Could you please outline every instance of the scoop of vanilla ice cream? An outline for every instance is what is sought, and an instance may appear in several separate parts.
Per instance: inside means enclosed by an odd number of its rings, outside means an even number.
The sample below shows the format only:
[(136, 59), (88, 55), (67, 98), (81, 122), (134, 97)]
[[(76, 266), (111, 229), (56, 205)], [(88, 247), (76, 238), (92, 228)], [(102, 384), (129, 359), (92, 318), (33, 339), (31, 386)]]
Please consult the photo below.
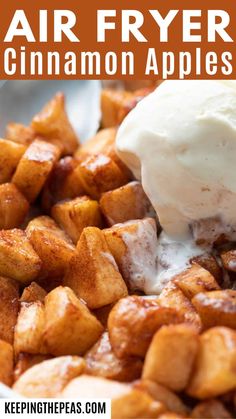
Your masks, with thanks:
[(119, 129), (116, 143), (119, 156), (142, 182), (144, 189), (156, 211), (165, 234), (175, 239), (188, 238), (190, 233), (189, 227), (194, 221), (215, 217), (219, 217), (227, 225), (236, 226), (236, 81), (201, 81), (190, 81), (165, 81), (151, 94), (140, 102), (126, 118)]

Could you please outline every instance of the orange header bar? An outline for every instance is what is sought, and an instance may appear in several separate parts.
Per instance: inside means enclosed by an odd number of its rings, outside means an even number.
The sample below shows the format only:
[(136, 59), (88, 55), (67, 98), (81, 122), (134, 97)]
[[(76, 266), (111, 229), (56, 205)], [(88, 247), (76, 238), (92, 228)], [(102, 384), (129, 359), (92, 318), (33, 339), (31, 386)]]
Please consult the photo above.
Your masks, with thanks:
[(0, 79), (58, 79), (62, 78), (111, 79), (152, 79), (217, 78), (234, 79), (236, 68), (236, 53), (235, 49), (236, 33), (236, 9), (234, 0), (217, 1), (207, 0), (203, 1), (151, 0), (104, 0), (94, 1), (74, 0), (61, 1), (55, 0), (45, 0), (30, 2), (26, 0), (16, 1), (8, 0), (7, 4), (2, 2), (0, 29)]

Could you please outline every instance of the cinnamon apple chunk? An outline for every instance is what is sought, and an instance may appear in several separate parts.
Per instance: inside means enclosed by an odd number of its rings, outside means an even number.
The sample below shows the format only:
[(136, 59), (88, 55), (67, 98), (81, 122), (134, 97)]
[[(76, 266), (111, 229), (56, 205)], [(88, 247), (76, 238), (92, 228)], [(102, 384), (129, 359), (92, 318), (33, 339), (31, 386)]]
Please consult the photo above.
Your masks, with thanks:
[(189, 324), (193, 326), (198, 332), (202, 330), (202, 323), (199, 315), (192, 303), (176, 285), (174, 282), (170, 281), (167, 285), (162, 291), (159, 297), (159, 302), (161, 306), (173, 308), (178, 312), (178, 314), (183, 316), (184, 322)]
[(87, 194), (96, 199), (100, 198), (102, 193), (109, 191), (119, 187), (125, 184), (130, 180), (127, 174), (117, 163), (114, 159), (109, 156), (105, 154), (95, 154), (88, 157), (79, 164), (75, 170), (75, 171), (78, 176), (83, 187)]
[(77, 243), (84, 228), (88, 226), (94, 226), (101, 227), (101, 216), (99, 206), (97, 201), (93, 200), (86, 196), (82, 196), (72, 200), (68, 200), (60, 202), (56, 204), (52, 207), (51, 214), (55, 220), (66, 232), (72, 240), (75, 245)]
[(151, 204), (143, 190), (143, 189), (140, 183), (136, 181), (133, 181), (117, 189), (112, 190), (107, 192), (103, 194), (100, 200), (100, 206), (103, 213), (107, 221), (108, 225), (112, 226), (113, 225), (118, 223), (122, 223), (131, 220), (140, 219), (144, 218), (148, 216), (152, 213), (154, 214)]
[(5, 277), (0, 277), (0, 302), (1, 300), (0, 309), (0, 339), (1, 339), (11, 344), (13, 343), (14, 333), (14, 329), (16, 324), (18, 312), (19, 304), (19, 286), (18, 282), (12, 279)]
[(10, 277), (24, 284), (26, 284), (31, 281), (35, 279), (39, 274), (41, 267), (42, 263), (39, 257), (33, 248), (26, 235), (25, 232), (19, 229), (14, 229), (10, 230), (0, 230), (0, 275)]
[(102, 231), (95, 227), (88, 227), (83, 230), (77, 246), (77, 251), (71, 260), (63, 283), (73, 289), (77, 296), (83, 299), (87, 304), (89, 308), (94, 309), (105, 306), (114, 302), (127, 295), (127, 287), (119, 271), (114, 258), (110, 252)]
[(153, 287), (157, 274), (157, 249), (158, 245), (157, 238), (157, 228), (155, 220), (151, 218), (144, 218), (146, 219), (129, 221), (124, 223), (115, 225), (110, 228), (102, 230), (109, 248), (115, 259), (120, 271), (130, 290), (141, 290), (148, 294), (153, 293)]
[(79, 376), (83, 372), (85, 364), (84, 360), (82, 358), (75, 356), (63, 356), (65, 357), (60, 357), (43, 361), (26, 370), (13, 385), (13, 390), (17, 393), (25, 397), (34, 398), (43, 398), (58, 397), (66, 385), (74, 378)]
[(41, 136), (45, 137), (47, 142), (48, 140), (50, 142), (56, 139), (62, 146), (63, 154), (71, 154), (75, 151), (79, 144), (79, 140), (70, 122), (66, 112), (65, 105), (65, 99), (63, 93), (58, 93), (51, 99), (37, 115), (32, 119), (31, 126), (34, 131)]
[(0, 138), (0, 184), (5, 183), (10, 181), (21, 158), (25, 152), (26, 148), (24, 145), (20, 144), (16, 144), (15, 142), (8, 140)]
[(232, 249), (230, 250), (229, 250), (221, 252), (221, 257), (222, 263), (225, 269), (232, 272), (236, 272), (236, 249)]
[(0, 382), (10, 386), (12, 385), (13, 377), (13, 373), (14, 357), (12, 345), (11, 345), (7, 342), (0, 340)]
[(98, 131), (95, 135), (84, 142), (77, 150), (74, 155), (77, 160), (81, 163), (88, 157), (94, 155), (100, 154), (104, 154), (110, 156), (113, 151), (115, 144), (115, 140), (117, 132), (117, 127), (112, 127), (110, 128), (102, 129)]
[(47, 216), (40, 216), (30, 221), (26, 229), (27, 236), (30, 242), (42, 261), (41, 273), (39, 274), (43, 277), (58, 277), (63, 276), (71, 258), (75, 252), (75, 248), (71, 240), (63, 230), (57, 225), (53, 219)]
[(174, 283), (181, 289), (185, 296), (191, 300), (194, 296), (200, 292), (210, 291), (215, 290), (219, 290), (220, 288), (214, 277), (210, 272), (199, 265), (195, 264), (188, 269), (178, 275), (174, 279)]
[(185, 389), (190, 378), (199, 346), (199, 337), (195, 329), (188, 325), (181, 324), (177, 325), (173, 325), (163, 326), (154, 336), (147, 352), (145, 359), (142, 377), (145, 379), (151, 380), (163, 385), (173, 391), (181, 391)]
[(44, 302), (44, 298), (46, 297), (47, 293), (42, 287), (35, 282), (31, 282), (31, 283), (29, 286), (25, 287), (21, 296), (20, 300), (21, 302), (30, 303), (38, 301), (43, 302)]
[(203, 333), (200, 338), (200, 345), (196, 361), (194, 372), (187, 389), (187, 393), (193, 397), (200, 399), (206, 399), (221, 395), (231, 390), (235, 389), (236, 385), (236, 331), (226, 327), (213, 327)]
[(195, 257), (191, 259), (192, 266), (196, 264), (199, 265), (203, 268), (211, 273), (219, 285), (222, 283), (223, 277), (223, 272), (221, 264), (216, 258), (215, 256), (207, 252)]
[(83, 301), (77, 298), (73, 291), (69, 288), (60, 286), (50, 292), (45, 299), (45, 320), (44, 333), (43, 335), (45, 344), (49, 353), (57, 356), (64, 355), (82, 355), (98, 340), (103, 331), (103, 327), (97, 319), (89, 310)]
[(203, 292), (199, 293), (193, 298), (192, 302), (195, 308), (199, 314), (204, 328), (209, 328), (215, 326), (226, 326), (236, 330), (236, 290), (219, 290), (217, 291)]
[(141, 379), (134, 382), (134, 387), (138, 389), (146, 392), (155, 400), (163, 403), (166, 408), (171, 412), (181, 415), (184, 417), (188, 417), (189, 409), (184, 403), (178, 395), (166, 387), (154, 381), (146, 379)]
[(42, 192), (41, 203), (43, 209), (46, 213), (50, 213), (51, 207), (58, 202), (67, 199), (73, 199), (77, 197), (86, 194), (77, 175), (75, 170), (79, 163), (76, 159), (69, 156), (67, 156), (57, 161), (44, 187)]
[(104, 155), (108, 157), (113, 160), (122, 171), (124, 173), (127, 175), (127, 179), (133, 179), (131, 172), (118, 156), (116, 152), (115, 142), (117, 131), (117, 127), (112, 127), (110, 128), (102, 129), (97, 132), (94, 136), (83, 143), (77, 150), (74, 155), (77, 161), (81, 163), (89, 157), (100, 155)]
[(211, 399), (199, 403), (195, 406), (191, 413), (191, 418), (196, 419), (203, 418), (220, 419), (218, 418), (227, 419), (232, 419), (233, 417), (220, 400), (215, 399)]
[(102, 122), (102, 127), (105, 128), (117, 126), (122, 120), (122, 118), (127, 101), (132, 99), (134, 97), (133, 92), (108, 89), (103, 89), (101, 95), (101, 100)]
[(45, 316), (44, 307), (41, 301), (30, 303), (22, 303), (15, 328), (14, 341), (14, 349), (16, 356), (21, 352), (32, 354), (46, 354), (47, 352), (46, 348), (44, 344), (43, 336), (45, 320)]
[(18, 227), (22, 224), (29, 210), (29, 204), (25, 197), (13, 183), (6, 183), (1, 185), (0, 186), (0, 229), (9, 229), (13, 228)]
[(35, 139), (30, 145), (22, 157), (18, 165), (15, 173), (12, 180), (13, 182), (24, 195), (29, 202), (34, 202), (44, 185), (55, 163), (59, 157), (59, 149), (54, 145), (38, 139)]
[(16, 358), (16, 362), (14, 368), (14, 382), (18, 380), (23, 373), (32, 367), (46, 360), (51, 359), (51, 356), (49, 355), (36, 354), (20, 353)]
[(5, 134), (6, 139), (13, 141), (13, 142), (27, 146), (35, 139), (36, 134), (34, 130), (29, 126), (26, 126), (20, 123), (13, 122), (9, 122), (6, 127)]
[(104, 332), (100, 339), (95, 344), (87, 353), (85, 357), (86, 365), (85, 372), (90, 375), (99, 376), (123, 382), (129, 382), (134, 380), (140, 377), (142, 369), (143, 364), (141, 360), (137, 357), (129, 357), (121, 359), (117, 358), (112, 348), (109, 338), (108, 332)]
[(150, 87), (143, 87), (134, 91), (121, 90), (109, 89), (103, 89), (101, 94), (102, 126), (105, 128), (119, 125), (127, 115), (137, 104), (142, 99), (153, 91), (154, 86)]
[(116, 355), (120, 358), (124, 358), (128, 356), (137, 356), (144, 357), (154, 334), (162, 325), (180, 323), (184, 320), (182, 315), (179, 315), (176, 309), (160, 306), (157, 296), (150, 297), (136, 296), (129, 296), (118, 301), (111, 311), (108, 318), (108, 328), (111, 345)]

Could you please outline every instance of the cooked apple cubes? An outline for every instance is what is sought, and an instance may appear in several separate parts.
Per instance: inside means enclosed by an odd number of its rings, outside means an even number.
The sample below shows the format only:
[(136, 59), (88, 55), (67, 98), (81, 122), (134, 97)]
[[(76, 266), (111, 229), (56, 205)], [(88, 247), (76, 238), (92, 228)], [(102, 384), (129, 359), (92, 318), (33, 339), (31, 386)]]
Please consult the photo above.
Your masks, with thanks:
[(122, 299), (114, 306), (109, 315), (108, 320), (108, 328), (111, 344), (116, 355), (120, 358), (124, 358), (128, 356), (135, 356), (144, 357), (154, 334), (163, 325), (183, 322), (183, 316), (174, 309), (161, 306), (158, 301), (158, 297), (147, 297), (137, 296), (133, 295)]
[(148, 379), (163, 385), (174, 391), (181, 391), (185, 389), (189, 381), (192, 371), (195, 359), (198, 351), (199, 343), (199, 337), (195, 329), (190, 326), (181, 324), (182, 325), (171, 325), (162, 327), (154, 336), (146, 356), (143, 371), (143, 378)]
[(5, 133), (6, 139), (10, 140), (18, 144), (21, 144), (27, 146), (35, 139), (36, 134), (34, 130), (30, 127), (19, 123), (11, 122), (6, 126), (6, 130)]
[(14, 355), (12, 346), (8, 343), (2, 340), (0, 340), (0, 382), (6, 384), (7, 386), (11, 386), (12, 385), (13, 377)]
[(141, 219), (149, 216), (151, 213), (154, 214), (151, 204), (144, 192), (142, 187), (140, 183), (136, 181), (133, 181), (117, 189), (104, 193), (100, 199), (100, 203), (101, 209), (107, 221), (108, 225), (112, 226), (113, 225), (118, 223), (122, 223), (130, 220)]
[(42, 267), (40, 273), (41, 277), (56, 277), (63, 276), (71, 258), (74, 254), (75, 248), (72, 242), (63, 230), (61, 230), (54, 220), (46, 216), (41, 216), (31, 220), (26, 229), (27, 236), (30, 242), (42, 261)]
[(4, 183), (10, 181), (21, 158), (25, 152), (26, 148), (24, 145), (20, 144), (16, 144), (16, 143), (9, 140), (1, 139), (0, 140), (0, 183)]
[(13, 228), (18, 227), (22, 224), (29, 210), (29, 204), (24, 196), (13, 183), (6, 183), (1, 185), (0, 186), (0, 229), (9, 229)]
[(123, 185), (129, 181), (127, 175), (118, 165), (112, 158), (104, 154), (97, 154), (89, 157), (84, 160), (75, 170), (77, 173), (84, 189), (90, 196), (96, 199), (100, 198), (101, 194), (105, 192), (119, 187)]
[(32, 129), (40, 136), (46, 137), (46, 140), (53, 143), (54, 142), (61, 146), (63, 154), (72, 154), (76, 149), (78, 147), (79, 141), (71, 125), (65, 110), (65, 105), (64, 94), (58, 93), (45, 106), (33, 119), (31, 125)]
[(76, 355), (84, 354), (99, 338), (103, 331), (103, 327), (97, 319), (89, 310), (83, 301), (77, 298), (73, 291), (67, 287), (57, 287), (48, 294), (45, 300), (45, 321), (44, 340), (49, 353), (56, 355), (65, 355), (69, 354)]
[(199, 399), (211, 398), (225, 393), (236, 388), (236, 371), (235, 367), (236, 359), (236, 331), (225, 327), (216, 327), (208, 330), (201, 335), (200, 340), (200, 347), (197, 356), (194, 373), (187, 390), (188, 394)]
[(18, 165), (15, 173), (12, 180), (13, 182), (24, 195), (28, 200), (29, 202), (33, 202), (37, 197), (48, 177), (56, 161), (59, 157), (59, 149), (55, 146), (44, 141), (39, 140), (35, 140), (27, 149), (25, 153), (22, 157)]
[(8, 278), (4, 277), (0, 277), (0, 302), (1, 300), (0, 309), (0, 339), (1, 339), (11, 344), (13, 343), (14, 329), (16, 324), (19, 306), (18, 300), (19, 298), (19, 284), (15, 280)]
[(42, 263), (39, 257), (35, 251), (27, 238), (26, 234), (22, 230), (16, 229), (10, 230), (0, 230), (0, 275), (10, 277), (24, 284), (26, 284), (31, 281), (35, 279), (38, 275), (40, 271)]
[(127, 295), (127, 287), (119, 271), (114, 258), (110, 252), (102, 231), (95, 227), (88, 227), (84, 229), (77, 246), (77, 251), (72, 259), (64, 280), (65, 285), (66, 285), (73, 289), (76, 294), (86, 302), (89, 308), (94, 309), (110, 304), (116, 301), (120, 298)]
[(59, 225), (64, 229), (75, 244), (77, 243), (84, 228), (88, 226), (94, 226), (101, 227), (101, 216), (99, 207), (98, 202), (93, 200), (86, 196), (82, 196), (84, 197), (79, 197), (73, 200), (64, 201), (54, 205), (51, 211), (52, 216)]
[(32, 354), (43, 354), (47, 353), (47, 351), (43, 339), (43, 335), (45, 322), (45, 318), (44, 307), (42, 302), (37, 301), (32, 303), (26, 304), (23, 303), (17, 319), (15, 330), (14, 341), (14, 349), (16, 356), (21, 352)]
[(29, 369), (23, 374), (20, 377), (13, 386), (13, 390), (25, 397), (36, 398), (45, 398), (56, 397), (72, 379), (79, 376), (83, 372), (85, 364), (82, 358), (75, 356), (66, 356), (60, 357), (54, 359), (46, 360), (36, 365)]
[(149, 293), (155, 280), (157, 272), (157, 229), (155, 220), (151, 218), (147, 218), (140, 220), (135, 220), (120, 224), (115, 225), (108, 229), (102, 230), (109, 248), (114, 257), (122, 275), (131, 290), (135, 290), (139, 289)]
[(83, 301), (77, 298), (71, 289), (61, 286), (52, 290), (45, 298), (45, 304), (39, 301), (32, 302), (27, 304), (23, 303), (18, 317), (15, 329), (14, 344), (15, 353), (18, 354), (22, 352), (32, 354), (49, 354), (58, 356), (63, 355), (72, 354), (76, 355), (83, 354), (97, 341), (103, 331), (103, 326), (89, 310)]

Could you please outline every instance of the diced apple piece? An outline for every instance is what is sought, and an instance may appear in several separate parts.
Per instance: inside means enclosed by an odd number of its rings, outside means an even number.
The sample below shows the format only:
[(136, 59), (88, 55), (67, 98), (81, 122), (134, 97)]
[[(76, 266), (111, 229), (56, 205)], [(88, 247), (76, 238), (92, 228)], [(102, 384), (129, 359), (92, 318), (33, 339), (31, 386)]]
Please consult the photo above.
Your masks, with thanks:
[(89, 351), (85, 356), (86, 364), (86, 373), (92, 375), (99, 376), (123, 382), (129, 382), (134, 380), (140, 377), (143, 364), (139, 358), (131, 357), (126, 358), (121, 360), (122, 359), (117, 358), (111, 346), (109, 339), (108, 332), (104, 332), (100, 339), (95, 344)]
[(208, 271), (199, 265), (195, 264), (190, 267), (190, 268), (176, 276), (173, 282), (181, 289), (185, 296), (191, 300), (194, 296), (200, 292), (216, 290), (219, 290), (220, 288), (213, 275)]
[(187, 325), (182, 324), (180, 325), (175, 325), (163, 326), (154, 336), (146, 355), (142, 377), (149, 380), (159, 383), (174, 391), (183, 391), (187, 386), (198, 350), (199, 346), (199, 337), (195, 329)]
[(22, 156), (25, 152), (26, 148), (24, 145), (18, 144), (14, 142), (0, 138), (0, 184), (5, 183), (10, 181), (19, 162)]
[(45, 315), (44, 308), (43, 304), (39, 301), (27, 304), (22, 304), (18, 317), (15, 329), (14, 344), (14, 349), (16, 354), (19, 354), (20, 352), (24, 352), (32, 354), (46, 354), (47, 352), (46, 348), (44, 344), (43, 336), (45, 321)]
[(104, 229), (103, 232), (109, 248), (115, 259), (121, 273), (126, 282), (131, 290), (141, 290), (148, 294), (152, 293), (151, 287), (157, 275), (157, 248), (158, 244), (157, 239), (157, 231), (155, 219), (150, 218), (144, 218), (146, 219), (130, 221), (122, 224), (118, 224), (108, 229)]
[(79, 164), (77, 160), (69, 156), (68, 156), (61, 159), (56, 163), (44, 188), (42, 192), (42, 200), (41, 198), (42, 207), (46, 213), (50, 213), (51, 207), (58, 202), (62, 200), (69, 199), (73, 199), (77, 197), (85, 194), (85, 193), (75, 169)]
[(75, 247), (70, 239), (63, 230), (62, 231), (52, 218), (45, 216), (41, 216), (31, 220), (26, 229), (27, 236), (30, 242), (42, 261), (41, 276), (46, 277), (58, 277), (63, 276), (72, 256), (75, 251)]
[(26, 234), (22, 230), (16, 229), (10, 230), (0, 230), (0, 275), (8, 276), (20, 282), (25, 284), (33, 280), (38, 276), (41, 266), (41, 261), (39, 257), (34, 250), (32, 246), (27, 238)]
[(18, 189), (13, 183), (6, 183), (1, 185), (0, 186), (0, 229), (9, 229), (13, 228), (18, 227), (22, 224), (28, 212), (29, 208), (29, 204), (22, 193)]
[(25, 397), (32, 398), (46, 398), (59, 397), (60, 393), (69, 382), (74, 378), (78, 376), (83, 372), (85, 364), (84, 360), (82, 358), (75, 356), (64, 356), (44, 361), (30, 368), (20, 376), (13, 386), (13, 390)]
[(38, 114), (33, 117), (31, 125), (34, 131), (43, 136), (49, 141), (56, 139), (60, 142), (63, 149), (63, 154), (71, 154), (75, 151), (78, 146), (79, 142), (78, 138), (75, 133), (68, 118), (65, 108), (65, 101), (63, 93), (58, 93), (52, 98)]
[(96, 199), (100, 198), (102, 193), (109, 191), (119, 187), (125, 184), (130, 180), (125, 171), (120, 168), (114, 159), (104, 154), (97, 154), (87, 157), (83, 162), (79, 164), (75, 170), (79, 177), (81, 183), (84, 189), (88, 195)]
[(37, 197), (45, 183), (56, 161), (59, 157), (59, 149), (55, 146), (44, 141), (36, 139), (31, 144), (27, 149), (20, 161), (18, 165), (15, 173), (12, 180), (13, 182), (24, 195), (29, 202), (33, 202)]
[(236, 272), (236, 250), (234, 249), (230, 249), (232, 250), (224, 251), (221, 254), (221, 258), (223, 265), (225, 269), (232, 272)]
[(103, 327), (93, 314), (89, 311), (84, 302), (78, 299), (70, 288), (64, 287), (57, 287), (48, 294), (45, 299), (45, 321), (44, 338), (48, 352), (56, 356), (69, 354), (76, 355), (84, 354), (98, 339), (103, 331)]
[(215, 326), (226, 326), (231, 328), (236, 329), (236, 290), (220, 290), (218, 291), (202, 292), (198, 294), (193, 298), (192, 302), (194, 306), (199, 314), (204, 328), (209, 328)]
[(73, 200), (71, 200), (60, 202), (53, 206), (51, 213), (53, 217), (56, 221), (67, 233), (75, 244), (77, 243), (84, 228), (88, 226), (95, 226), (100, 227), (101, 223), (101, 216), (98, 203), (97, 201), (92, 200), (86, 196), (82, 196), (84, 197), (79, 197)]
[(163, 403), (166, 408), (170, 411), (174, 412), (181, 415), (188, 416), (188, 408), (184, 404), (180, 398), (173, 392), (167, 388), (151, 380), (142, 379), (135, 382), (134, 387), (141, 390), (146, 392), (155, 400)]
[(103, 154), (110, 156), (111, 151), (113, 151), (116, 136), (117, 132), (117, 128), (113, 127), (112, 128), (102, 129), (97, 132), (93, 137), (89, 139), (79, 147), (74, 156), (79, 162), (83, 162), (87, 157), (99, 154)]
[(0, 277), (0, 302), (1, 300), (0, 309), (0, 339), (5, 341), (11, 344), (13, 343), (14, 332), (14, 328), (17, 320), (19, 300), (19, 287), (18, 283), (14, 280), (10, 279), (11, 278)]
[(30, 368), (46, 360), (51, 359), (51, 355), (40, 355), (42, 354), (37, 355), (24, 353), (20, 353), (18, 357), (17, 356), (17, 361), (14, 370), (14, 382), (18, 380), (22, 374)]
[(45, 296), (46, 298), (47, 293), (42, 287), (35, 282), (31, 282), (31, 284), (27, 287), (25, 287), (21, 296), (20, 301), (22, 302), (29, 303), (39, 301), (44, 302)]
[(200, 338), (200, 346), (193, 375), (187, 390), (188, 394), (199, 399), (205, 399), (218, 396), (236, 388), (236, 331), (225, 327), (214, 327), (203, 333)]
[(194, 408), (191, 413), (191, 418), (196, 419), (202, 418), (217, 419), (232, 419), (232, 417), (228, 410), (227, 410), (223, 404), (223, 403), (216, 399), (212, 399), (197, 404)]
[(160, 306), (156, 297), (129, 296), (120, 300), (113, 308), (109, 314), (108, 323), (108, 329), (112, 347), (116, 355), (121, 358), (129, 356), (137, 356), (144, 357), (154, 334), (160, 327), (166, 324), (179, 323), (183, 321), (183, 316), (179, 316), (178, 312), (174, 309)]
[(12, 346), (8, 343), (2, 340), (0, 340), (0, 382), (10, 386), (12, 385), (13, 377), (13, 350)]
[(73, 289), (77, 296), (83, 299), (87, 304), (89, 308), (94, 309), (116, 302), (118, 299), (127, 295), (127, 287), (120, 273), (113, 257), (109, 250), (108, 246), (101, 230), (95, 227), (88, 227), (84, 229), (77, 246), (77, 251), (71, 260), (71, 261), (63, 283)]
[(93, 137), (88, 140), (80, 147), (78, 149), (74, 155), (78, 162), (82, 163), (86, 159), (93, 156), (98, 155), (103, 155), (107, 156), (113, 160), (118, 166), (127, 176), (128, 179), (132, 179), (133, 177), (130, 171), (127, 166), (123, 163), (116, 153), (115, 142), (117, 131), (117, 127), (112, 127), (110, 128), (102, 129), (97, 132)]
[(133, 99), (133, 93), (126, 91), (119, 91), (108, 89), (102, 89), (101, 100), (102, 122), (102, 128), (114, 127), (119, 124), (122, 120), (123, 115), (124, 111), (123, 110), (125, 106), (127, 100)]
[(118, 223), (122, 223), (130, 220), (141, 219), (147, 216), (151, 213), (151, 204), (144, 192), (140, 182), (134, 181), (112, 191), (109, 191), (103, 194), (100, 200), (100, 206), (103, 213), (109, 225), (111, 226)]
[(7, 123), (5, 135), (6, 139), (10, 140), (16, 143), (21, 144), (28, 146), (35, 138), (36, 134), (33, 129), (29, 126), (26, 126), (22, 124), (14, 122), (10, 122), (8, 125)]
[(211, 254), (207, 253), (205, 253), (192, 259), (191, 262), (193, 265), (196, 264), (201, 266), (212, 274), (216, 280), (218, 284), (222, 284), (221, 283), (223, 279), (223, 272), (218, 260), (217, 261), (216, 257)]
[(180, 289), (171, 281), (167, 285), (162, 291), (159, 298), (159, 302), (161, 306), (173, 308), (181, 315), (184, 316), (184, 321), (195, 327), (197, 331), (201, 331), (202, 325), (200, 317), (193, 305)]

